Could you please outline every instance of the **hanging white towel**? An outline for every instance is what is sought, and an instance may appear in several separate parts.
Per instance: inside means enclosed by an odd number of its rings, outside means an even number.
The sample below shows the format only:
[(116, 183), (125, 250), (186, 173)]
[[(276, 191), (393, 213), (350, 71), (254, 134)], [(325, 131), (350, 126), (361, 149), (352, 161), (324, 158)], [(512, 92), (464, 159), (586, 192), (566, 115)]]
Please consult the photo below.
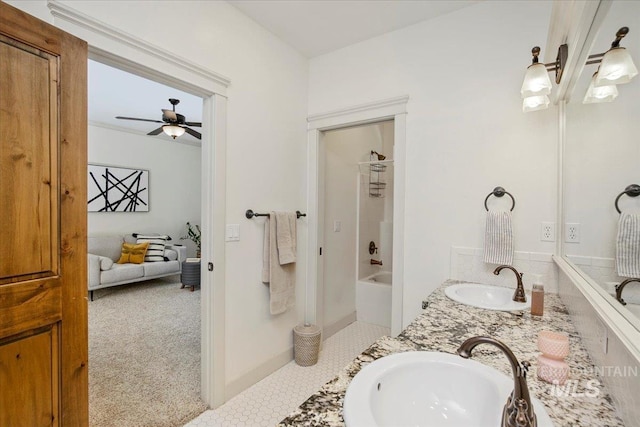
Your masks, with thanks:
[(276, 240), (278, 252), (279, 262), (282, 265), (296, 262), (296, 224), (297, 216), (295, 212), (275, 212), (276, 228)]
[(511, 213), (510, 211), (487, 211), (485, 238), (484, 245), (484, 262), (490, 264), (511, 265), (513, 261), (514, 246)]
[(263, 247), (263, 262), (262, 281), (269, 285), (270, 295), (270, 314), (279, 314), (284, 312), (295, 305), (295, 262), (291, 262), (287, 264), (281, 264), (278, 253), (277, 240), (277, 224), (275, 212), (270, 212), (270, 218), (265, 221), (265, 239)]
[(623, 212), (620, 216), (618, 227), (618, 231), (616, 243), (616, 258), (617, 274), (623, 277), (636, 278), (640, 277), (640, 215)]

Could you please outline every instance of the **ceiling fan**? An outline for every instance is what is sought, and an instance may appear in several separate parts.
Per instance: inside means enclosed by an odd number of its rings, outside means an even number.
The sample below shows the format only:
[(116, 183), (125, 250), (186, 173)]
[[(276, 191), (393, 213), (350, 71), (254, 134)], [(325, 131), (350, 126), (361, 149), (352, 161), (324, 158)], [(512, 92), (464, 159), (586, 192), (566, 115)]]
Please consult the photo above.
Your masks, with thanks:
[(170, 97), (169, 101), (172, 105), (172, 110), (162, 109), (162, 121), (149, 119), (136, 118), (120, 116), (116, 116), (116, 119), (131, 120), (158, 123), (163, 123), (163, 125), (147, 134), (148, 135), (158, 135), (163, 132), (170, 136), (174, 139), (179, 136), (183, 135), (185, 132), (200, 140), (201, 138), (201, 134), (187, 126), (200, 127), (202, 126), (201, 122), (187, 122), (184, 115), (179, 114), (175, 112), (175, 106), (181, 101)]

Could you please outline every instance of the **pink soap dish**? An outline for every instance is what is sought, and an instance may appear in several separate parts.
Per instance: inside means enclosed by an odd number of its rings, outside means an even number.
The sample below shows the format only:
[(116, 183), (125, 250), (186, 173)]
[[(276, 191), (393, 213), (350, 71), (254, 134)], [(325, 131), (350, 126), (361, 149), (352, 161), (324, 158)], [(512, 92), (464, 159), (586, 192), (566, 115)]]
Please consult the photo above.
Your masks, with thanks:
[(537, 343), (538, 349), (546, 356), (551, 358), (560, 360), (565, 358), (569, 353), (569, 341), (567, 335), (544, 330), (539, 333)]

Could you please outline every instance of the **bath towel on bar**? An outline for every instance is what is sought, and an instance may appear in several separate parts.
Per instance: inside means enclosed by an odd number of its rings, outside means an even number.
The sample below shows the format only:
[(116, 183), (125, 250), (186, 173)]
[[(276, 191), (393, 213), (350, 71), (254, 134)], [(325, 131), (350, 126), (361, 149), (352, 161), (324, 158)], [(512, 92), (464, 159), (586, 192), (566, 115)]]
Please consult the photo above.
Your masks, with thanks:
[(276, 235), (279, 263), (282, 265), (296, 262), (296, 224), (297, 216), (295, 212), (275, 212), (276, 228)]
[[(279, 314), (284, 312), (295, 305), (295, 244), (296, 232), (295, 225), (296, 214), (292, 212), (293, 220), (291, 220), (289, 214), (279, 215), (282, 213), (271, 212), (269, 218), (265, 221), (264, 236), (262, 281), (270, 286), (270, 314)], [(285, 263), (281, 263), (279, 252), (278, 243), (279, 237), (282, 242), (285, 255)], [(294, 261), (291, 261), (291, 253), (293, 253)], [(279, 236), (278, 227), (280, 228), (281, 236)], [(279, 216), (281, 217), (281, 222), (277, 221)]]
[(486, 226), (484, 246), (484, 262), (491, 264), (511, 265), (513, 261), (514, 246), (511, 213), (510, 211), (487, 211)]
[(616, 243), (616, 259), (617, 275), (624, 277), (635, 278), (640, 277), (640, 215), (623, 212), (620, 216), (618, 227), (618, 231)]

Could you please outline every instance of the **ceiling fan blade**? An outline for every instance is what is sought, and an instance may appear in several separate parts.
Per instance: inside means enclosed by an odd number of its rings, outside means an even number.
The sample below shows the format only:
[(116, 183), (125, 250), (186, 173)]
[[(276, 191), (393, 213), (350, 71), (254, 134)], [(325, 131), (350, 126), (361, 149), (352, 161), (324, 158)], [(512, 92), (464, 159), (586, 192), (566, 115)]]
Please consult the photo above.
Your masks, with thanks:
[(162, 126), (146, 134), (149, 135), (154, 135), (152, 136), (158, 135), (163, 132), (163, 128)]
[(201, 133), (189, 128), (190, 127), (183, 126), (183, 127), (187, 133), (198, 139), (201, 139)]
[(177, 121), (177, 116), (175, 112), (171, 110), (163, 109), (162, 110), (163, 114), (163, 118), (165, 118), (170, 121)]
[(114, 118), (119, 119), (130, 120), (141, 121), (159, 123), (164, 123), (161, 121), (149, 119), (135, 118), (129, 117), (117, 116)]
[(200, 122), (185, 122), (184, 124), (188, 126), (201, 127), (202, 127), (202, 123)]

